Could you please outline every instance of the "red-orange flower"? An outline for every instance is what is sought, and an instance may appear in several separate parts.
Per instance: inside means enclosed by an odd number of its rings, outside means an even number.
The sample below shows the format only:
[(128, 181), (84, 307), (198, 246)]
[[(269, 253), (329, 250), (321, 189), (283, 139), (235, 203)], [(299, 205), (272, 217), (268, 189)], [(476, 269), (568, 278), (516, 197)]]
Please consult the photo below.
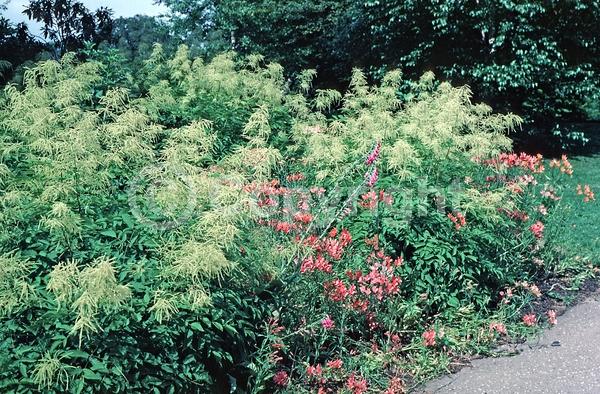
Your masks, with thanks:
[(584, 199), (583, 200), (584, 202), (588, 202), (594, 200), (595, 200), (595, 196), (589, 185), (584, 185), (584, 187), (580, 186), (582, 185), (577, 185), (577, 194), (580, 195), (584, 195)]
[(327, 366), (332, 369), (339, 369), (342, 367), (343, 363), (344, 362), (340, 359), (336, 359), (327, 362)]
[(368, 386), (366, 380), (362, 378), (358, 377), (357, 377), (353, 374), (347, 379), (346, 386), (347, 388), (352, 391), (353, 394), (361, 394), (367, 391)]
[(529, 227), (534, 236), (539, 239), (543, 237), (544, 224), (540, 221), (538, 221)]
[(320, 254), (315, 258), (310, 256), (303, 260), (300, 270), (301, 273), (305, 273), (310, 272), (319, 271), (327, 273), (332, 273), (332, 267), (330, 263), (326, 260)]
[(306, 370), (306, 375), (309, 377), (317, 377), (322, 375), (322, 368), (321, 364), (316, 364), (318, 365), (314, 366), (309, 365)]
[(435, 330), (431, 329), (432, 330), (425, 331), (422, 335), (422, 337), (424, 341), (424, 345), (428, 347), (431, 347), (436, 345), (436, 340), (435, 342), (436, 334)]
[(300, 181), (304, 179), (306, 179), (305, 178), (304, 174), (300, 173), (294, 173), (296, 174), (291, 174), (286, 177), (287, 181), (291, 182)]
[(534, 326), (537, 322), (537, 318), (535, 314), (527, 314), (522, 317), (522, 319), (523, 323), (527, 326)]
[(500, 334), (505, 335), (507, 334), (507, 330), (504, 324), (502, 323), (496, 322), (492, 322), (489, 327), (490, 329), (490, 331), (494, 332), (494, 331)]
[(452, 213), (448, 213), (447, 217), (454, 223), (456, 230), (460, 230), (462, 227), (466, 225), (466, 219), (464, 215), (460, 212), (455, 212), (454, 214)]
[(273, 382), (277, 385), (281, 386), (285, 386), (287, 385), (289, 381), (289, 377), (286, 371), (279, 371), (274, 375), (273, 380)]
[(568, 175), (572, 175), (573, 171), (572, 166), (568, 159), (566, 155), (562, 155), (560, 160), (554, 159), (550, 162), (550, 167), (553, 168), (558, 168), (561, 172), (566, 174)]

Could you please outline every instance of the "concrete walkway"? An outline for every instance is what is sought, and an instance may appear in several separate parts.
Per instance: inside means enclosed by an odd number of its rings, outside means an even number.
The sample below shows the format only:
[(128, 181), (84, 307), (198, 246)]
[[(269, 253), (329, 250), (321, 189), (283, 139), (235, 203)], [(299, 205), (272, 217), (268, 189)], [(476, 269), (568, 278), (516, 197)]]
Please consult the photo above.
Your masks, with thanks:
[(558, 317), (558, 324), (543, 333), (540, 339), (521, 346), (522, 353), (511, 357), (487, 358), (473, 361), (472, 366), (464, 368), (455, 374), (449, 375), (429, 383), (424, 389), (417, 390), (418, 393), (436, 394), (451, 393), (503, 393), (525, 393), (530, 394), (539, 393), (600, 394), (600, 301), (595, 297), (579, 304), (568, 310), (563, 315)]

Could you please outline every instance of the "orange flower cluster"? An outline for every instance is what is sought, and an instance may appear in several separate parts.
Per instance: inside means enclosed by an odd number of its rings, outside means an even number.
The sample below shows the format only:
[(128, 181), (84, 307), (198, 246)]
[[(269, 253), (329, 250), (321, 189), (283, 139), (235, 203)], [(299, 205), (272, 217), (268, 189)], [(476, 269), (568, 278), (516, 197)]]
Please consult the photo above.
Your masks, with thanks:
[(589, 185), (585, 185), (582, 187), (579, 183), (577, 186), (577, 194), (579, 195), (583, 195), (584, 197), (584, 202), (589, 202), (593, 200), (595, 200), (595, 196)]
[(536, 325), (537, 321), (537, 318), (535, 314), (531, 313), (532, 314), (527, 314), (522, 317), (522, 320), (525, 325), (530, 327)]
[(286, 180), (290, 182), (295, 182), (300, 181), (305, 179), (305, 178), (304, 174), (300, 173), (295, 173), (286, 176)]
[(562, 155), (560, 160), (554, 159), (550, 162), (550, 167), (553, 168), (558, 168), (561, 172), (566, 174), (568, 175), (572, 175), (573, 171), (572, 166), (568, 159), (566, 155)]
[(534, 155), (529, 155), (523, 152), (519, 154), (513, 153), (501, 153), (498, 157), (498, 159), (493, 159), (487, 162), (488, 164), (495, 165), (502, 164), (508, 168), (515, 167), (521, 167), (529, 170), (534, 173), (542, 173), (544, 170), (543, 162), (543, 158), (541, 154)]
[(544, 224), (540, 221), (538, 221), (529, 227), (531, 231), (537, 239), (541, 239), (543, 236)]
[(422, 334), (423, 342), (426, 347), (432, 347), (436, 345), (436, 340), (435, 342), (436, 334), (435, 330), (431, 329), (427, 331), (426, 331)]
[(505, 325), (503, 323), (497, 322), (492, 322), (491, 324), (490, 322), (489, 328), (491, 332), (496, 332), (502, 335), (506, 335), (507, 334), (507, 330)]
[(454, 214), (452, 213), (448, 213), (447, 217), (454, 223), (456, 230), (461, 230), (459, 229), (466, 225), (466, 219), (464, 215), (460, 212), (455, 212)]
[(305, 258), (302, 262), (300, 272), (307, 273), (318, 271), (329, 273), (333, 272), (331, 262), (326, 259), (340, 260), (345, 249), (352, 241), (352, 237), (348, 231), (344, 228), (338, 235), (338, 230), (334, 227), (323, 240), (314, 235), (309, 236), (303, 243), (317, 252), (316, 257), (311, 255)]
[(367, 381), (363, 378), (359, 376), (358, 377), (353, 374), (347, 379), (346, 386), (346, 388), (353, 394), (362, 394), (366, 392), (368, 388)]
[(391, 194), (384, 193), (384, 190), (380, 190), (378, 194), (374, 191), (370, 191), (362, 195), (358, 205), (368, 209), (375, 209), (379, 201), (387, 205), (391, 206), (393, 202), (393, 198)]
[(384, 394), (397, 394), (404, 393), (406, 389), (404, 384), (401, 378), (397, 377), (394, 377), (390, 379), (388, 387), (383, 393)]
[(341, 302), (345, 302), (351, 308), (357, 311), (366, 312), (371, 304), (398, 294), (401, 281), (400, 277), (396, 275), (395, 268), (403, 263), (402, 257), (393, 258), (385, 254), (379, 247), (377, 239), (371, 239), (366, 243), (374, 248), (366, 260), (370, 267), (369, 272), (366, 273), (361, 270), (350, 270), (345, 273), (349, 283), (344, 282), (340, 279), (334, 279), (324, 283), (324, 289), (326, 294), (332, 301)]
[(286, 386), (289, 382), (289, 377), (286, 371), (278, 371), (273, 377), (273, 382), (277, 385), (282, 386)]

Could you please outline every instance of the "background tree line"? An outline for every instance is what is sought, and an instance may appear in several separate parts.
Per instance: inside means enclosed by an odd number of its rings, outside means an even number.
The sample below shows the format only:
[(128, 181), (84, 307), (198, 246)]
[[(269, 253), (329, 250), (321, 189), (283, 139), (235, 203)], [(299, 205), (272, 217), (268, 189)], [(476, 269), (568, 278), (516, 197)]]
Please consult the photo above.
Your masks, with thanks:
[(55, 56), (83, 47), (86, 41), (96, 47), (113, 47), (133, 65), (148, 57), (153, 43), (160, 42), (169, 54), (181, 43), (187, 43), (192, 52), (209, 58), (220, 52), (232, 50), (242, 54), (261, 53), (266, 60), (281, 63), (290, 77), (305, 69), (317, 69), (316, 87), (346, 88), (352, 67), (365, 69), (371, 80), (376, 82), (388, 69), (401, 68), (406, 81), (414, 80), (427, 71), (432, 71), (440, 78), (456, 84), (470, 84), (475, 100), (484, 101), (499, 111), (517, 113), (528, 121), (527, 131), (549, 131), (559, 122), (584, 120), (598, 117), (600, 55), (600, 0), (548, 0), (544, 1), (480, 0), (465, 2), (450, 0), (334, 1), (292, 0), (159, 0), (172, 12), (163, 18), (140, 16), (113, 20), (110, 10), (103, 8), (93, 11), (87, 10), (82, 3), (70, 0), (34, 0), (25, 11), (30, 19), (43, 23), (43, 43), (33, 37), (23, 25), (13, 26), (4, 18), (0, 20), (0, 49), (3, 58), (15, 66), (45, 50)]

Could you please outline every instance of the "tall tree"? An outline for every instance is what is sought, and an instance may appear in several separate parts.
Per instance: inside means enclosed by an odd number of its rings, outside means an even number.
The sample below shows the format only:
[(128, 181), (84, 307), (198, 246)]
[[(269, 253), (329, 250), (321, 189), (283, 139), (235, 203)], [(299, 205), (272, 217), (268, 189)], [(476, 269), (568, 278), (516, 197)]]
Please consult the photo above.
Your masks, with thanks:
[(110, 9), (102, 7), (94, 11), (88, 10), (82, 2), (70, 0), (31, 0), (23, 13), (27, 15), (29, 19), (43, 23), (42, 33), (44, 38), (51, 41), (57, 57), (68, 51), (81, 48), (85, 42), (99, 43), (103, 41), (110, 40), (113, 28), (112, 13)]
[(345, 46), (347, 29), (340, 30), (340, 26), (346, 26), (347, 9), (353, 1), (347, 0), (259, 0), (255, 1), (235, 0), (160, 0), (172, 10), (172, 19), (178, 32), (189, 40), (194, 39), (200, 49), (209, 55), (225, 50), (233, 50), (242, 54), (260, 53), (270, 60), (281, 63), (288, 72), (295, 73), (307, 68), (317, 68), (322, 80), (337, 82), (336, 75), (348, 75), (351, 69)]
[(129, 60), (143, 59), (147, 59), (151, 54), (154, 43), (160, 43), (167, 54), (172, 55), (183, 40), (179, 37), (174, 35), (170, 26), (165, 22), (153, 16), (141, 15), (131, 17), (115, 19), (113, 30), (113, 43)]
[(172, 18), (182, 34), (199, 37), (205, 51), (231, 49), (244, 53), (260, 52), (268, 59), (280, 62), (291, 72), (306, 68), (316, 68), (319, 72), (317, 83), (339, 87), (353, 66), (364, 68), (376, 79), (392, 68), (401, 68), (406, 78), (413, 79), (430, 70), (454, 83), (471, 85), (477, 100), (486, 101), (499, 110), (515, 112), (546, 128), (563, 119), (576, 119), (580, 117), (583, 100), (597, 90), (600, 82), (600, 0), (481, 0), (467, 1), (445, 0), (391, 0), (385, 1), (317, 0), (159, 0), (173, 11)]
[[(46, 49), (43, 44), (35, 40), (33, 36), (29, 33), (27, 26), (23, 23), (16, 24), (11, 23), (6, 17), (0, 15), (0, 85), (2, 85), (12, 78), (17, 67), (26, 61), (34, 59), (38, 54)], [(0, 11), (5, 11), (6, 7), (0, 3)]]
[(363, 2), (353, 11), (362, 16), (371, 27), (369, 38), (371, 51), (365, 51), (371, 64), (384, 68), (400, 66), (412, 76), (431, 69), (440, 76), (457, 82), (471, 84), (478, 98), (489, 102), (500, 110), (516, 112), (540, 123), (553, 122), (565, 118), (576, 118), (584, 98), (597, 88), (600, 72), (600, 1), (564, 0), (542, 1), (482, 0), (470, 2), (460, 2), (449, 0), (411, 1), (393, 0), (384, 2)]

